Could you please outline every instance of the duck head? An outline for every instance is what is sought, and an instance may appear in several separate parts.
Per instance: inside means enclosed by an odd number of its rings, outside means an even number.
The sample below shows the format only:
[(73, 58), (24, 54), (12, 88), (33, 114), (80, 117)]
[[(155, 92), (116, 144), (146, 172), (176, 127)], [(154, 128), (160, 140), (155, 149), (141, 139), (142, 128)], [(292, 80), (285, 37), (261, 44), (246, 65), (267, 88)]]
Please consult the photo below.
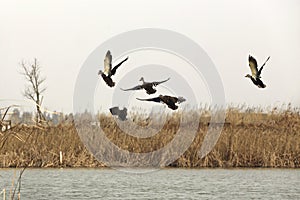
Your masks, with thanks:
[(142, 76), (139, 81), (143, 81), (141, 82), (145, 83), (144, 78)]
[(253, 77), (249, 74), (248, 73), (245, 77), (249, 78)]
[(100, 75), (104, 74), (102, 70), (99, 70), (98, 73), (98, 75)]
[(182, 102), (186, 101), (186, 99), (182, 97), (178, 97), (178, 103), (182, 103)]

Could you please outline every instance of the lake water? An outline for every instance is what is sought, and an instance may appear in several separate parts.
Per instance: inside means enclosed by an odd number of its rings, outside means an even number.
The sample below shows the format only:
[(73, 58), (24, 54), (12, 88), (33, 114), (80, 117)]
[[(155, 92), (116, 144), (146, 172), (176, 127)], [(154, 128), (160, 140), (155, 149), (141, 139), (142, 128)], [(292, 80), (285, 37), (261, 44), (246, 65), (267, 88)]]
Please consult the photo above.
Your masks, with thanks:
[[(132, 170), (130, 173), (112, 169), (26, 169), (22, 177), (21, 192), (21, 199), (107, 199), (194, 199), (300, 199), (300, 169), (279, 169), (165, 169), (144, 173), (140, 170)], [(8, 199), (14, 173), (18, 176), (20, 170), (8, 169), (0, 169), (0, 191), (6, 187), (6, 195)], [(3, 195), (0, 195), (1, 200)]]

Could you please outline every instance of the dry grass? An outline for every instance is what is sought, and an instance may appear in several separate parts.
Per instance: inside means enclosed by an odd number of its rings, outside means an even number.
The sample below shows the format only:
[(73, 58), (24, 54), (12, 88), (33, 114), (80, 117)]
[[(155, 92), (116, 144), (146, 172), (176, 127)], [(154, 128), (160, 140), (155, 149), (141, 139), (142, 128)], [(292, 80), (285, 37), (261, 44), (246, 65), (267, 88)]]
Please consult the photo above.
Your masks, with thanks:
[[(20, 125), (2, 134), (2, 137), (12, 134), (12, 131), (16, 132), (25, 142), (19, 140), (12, 136), (8, 137), (8, 138), (0, 151), (0, 167), (23, 167), (28, 165), (30, 167), (75, 167), (88, 166), (92, 167), (103, 166), (98, 162), (96, 161), (83, 145), (73, 125), (63, 125), (61, 124), (54, 127), (39, 128), (34, 126), (28, 126)], [(63, 151), (63, 164), (59, 164), (59, 152)]]
[[(197, 128), (197, 134), (187, 151), (169, 166), (180, 167), (281, 167), (300, 168), (300, 115), (298, 110), (292, 110), (278, 111), (275, 109), (265, 114), (258, 110), (251, 112), (245, 112), (238, 109), (228, 109), (226, 116), (226, 122), (221, 135), (216, 145), (208, 155), (201, 159), (199, 158), (197, 153), (201, 146), (208, 128), (207, 120), (204, 116)], [(12, 129), (0, 134), (0, 163), (0, 167), (20, 167), (28, 165), (30, 167), (95, 167), (104, 166), (103, 163), (98, 162), (83, 145), (73, 124), (59, 124), (61, 125), (48, 127), (42, 129), (37, 127), (20, 125)], [(176, 113), (167, 120), (160, 132), (150, 138), (139, 138), (123, 133), (112, 117), (101, 114), (99, 117), (101, 127), (105, 132), (108, 139), (122, 149), (131, 152), (140, 153), (151, 152), (160, 149), (173, 140), (179, 127), (180, 114)], [(181, 128), (189, 129), (189, 123), (196, 120), (191, 112), (190, 117)], [(135, 116), (139, 125), (146, 125), (150, 122), (145, 119)], [(59, 151), (63, 151), (63, 163), (59, 164)], [(89, 139), (92, 141), (96, 139), (91, 135)], [(115, 152), (110, 152), (112, 157)]]

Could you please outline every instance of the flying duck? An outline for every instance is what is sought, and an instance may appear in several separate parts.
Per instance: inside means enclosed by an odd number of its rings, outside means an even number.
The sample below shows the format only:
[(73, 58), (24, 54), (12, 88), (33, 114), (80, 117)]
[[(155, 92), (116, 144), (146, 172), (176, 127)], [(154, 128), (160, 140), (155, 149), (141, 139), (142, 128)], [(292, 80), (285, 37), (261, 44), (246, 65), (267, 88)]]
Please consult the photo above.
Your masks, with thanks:
[(186, 99), (182, 97), (174, 97), (166, 95), (159, 95), (159, 96), (154, 98), (144, 99), (137, 98), (138, 100), (143, 101), (152, 101), (160, 103), (165, 103), (170, 109), (175, 110), (179, 107), (175, 104), (177, 103), (179, 104), (185, 101), (186, 101)]
[(112, 69), (112, 56), (110, 51), (108, 50), (105, 57), (104, 62), (104, 72), (101, 70), (99, 70), (98, 75), (102, 75), (101, 76), (106, 83), (109, 87), (113, 87), (115, 84), (111, 78), (111, 76), (115, 74), (118, 67), (123, 64), (123, 62), (127, 61), (128, 59), (128, 57), (126, 58), (118, 64)]
[(250, 55), (249, 56), (248, 60), (249, 62), (249, 66), (251, 70), (252, 75), (248, 74), (244, 77), (250, 78), (253, 83), (260, 88), (265, 88), (266, 86), (261, 80), (261, 75), (260, 77), (263, 68), (267, 61), (268, 61), (270, 57), (270, 55), (264, 63), (260, 68), (259, 71), (257, 67), (257, 62), (255, 58)]
[(127, 108), (125, 107), (121, 110), (120, 111), (119, 107), (113, 107), (109, 109), (111, 114), (114, 115), (118, 116), (118, 120), (119, 118), (122, 122), (123, 121), (127, 120)]
[(147, 94), (154, 94), (156, 91), (157, 90), (152, 87), (156, 87), (156, 86), (169, 80), (170, 78), (167, 79), (162, 81), (150, 82), (145, 82), (143, 77), (141, 77), (139, 81), (142, 81), (142, 84), (140, 85), (138, 85), (132, 88), (126, 89), (122, 89), (121, 87), (121, 90), (125, 91), (134, 90), (138, 90), (145, 89)]

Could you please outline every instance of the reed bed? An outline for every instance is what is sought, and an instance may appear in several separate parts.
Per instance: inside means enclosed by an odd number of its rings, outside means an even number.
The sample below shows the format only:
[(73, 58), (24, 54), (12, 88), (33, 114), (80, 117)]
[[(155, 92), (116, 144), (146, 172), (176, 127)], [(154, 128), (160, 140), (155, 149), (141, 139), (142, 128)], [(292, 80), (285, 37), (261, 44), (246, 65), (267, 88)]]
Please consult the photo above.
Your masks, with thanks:
[[(197, 127), (190, 127), (189, 124), (197, 120), (191, 111), (189, 119), (179, 126), (181, 113), (177, 112), (169, 116), (160, 131), (155, 135), (149, 138), (140, 138), (124, 133), (118, 126), (114, 118), (109, 115), (102, 114), (98, 116), (102, 130), (106, 133), (106, 137), (117, 146), (126, 151), (138, 153), (145, 153), (157, 150), (163, 147), (173, 140), (179, 128), (182, 129), (196, 128), (196, 136), (187, 150), (176, 160), (169, 165), (171, 167), (273, 167), (300, 168), (300, 117), (299, 110), (294, 109), (280, 110), (274, 109), (266, 113), (259, 110), (249, 111), (231, 108), (226, 111), (226, 121), (219, 139), (212, 151), (202, 158), (197, 155), (209, 127), (210, 111), (202, 112), (203, 114)], [(22, 167), (26, 166), (31, 167), (103, 167), (106, 165), (96, 160), (83, 144), (79, 136), (74, 123), (62, 123), (56, 126), (39, 127), (35, 126), (18, 125), (9, 130), (0, 133), (0, 167)], [(133, 117), (137, 120), (134, 122), (144, 127), (152, 122), (138, 114)], [(59, 154), (60, 150), (63, 154), (63, 161), (61, 164)], [(91, 142), (95, 141), (95, 137), (91, 134), (89, 139)], [(108, 156), (114, 156), (114, 152), (110, 152)], [(86, 123), (83, 119), (82, 124)], [(155, 127), (155, 123), (151, 125)]]

